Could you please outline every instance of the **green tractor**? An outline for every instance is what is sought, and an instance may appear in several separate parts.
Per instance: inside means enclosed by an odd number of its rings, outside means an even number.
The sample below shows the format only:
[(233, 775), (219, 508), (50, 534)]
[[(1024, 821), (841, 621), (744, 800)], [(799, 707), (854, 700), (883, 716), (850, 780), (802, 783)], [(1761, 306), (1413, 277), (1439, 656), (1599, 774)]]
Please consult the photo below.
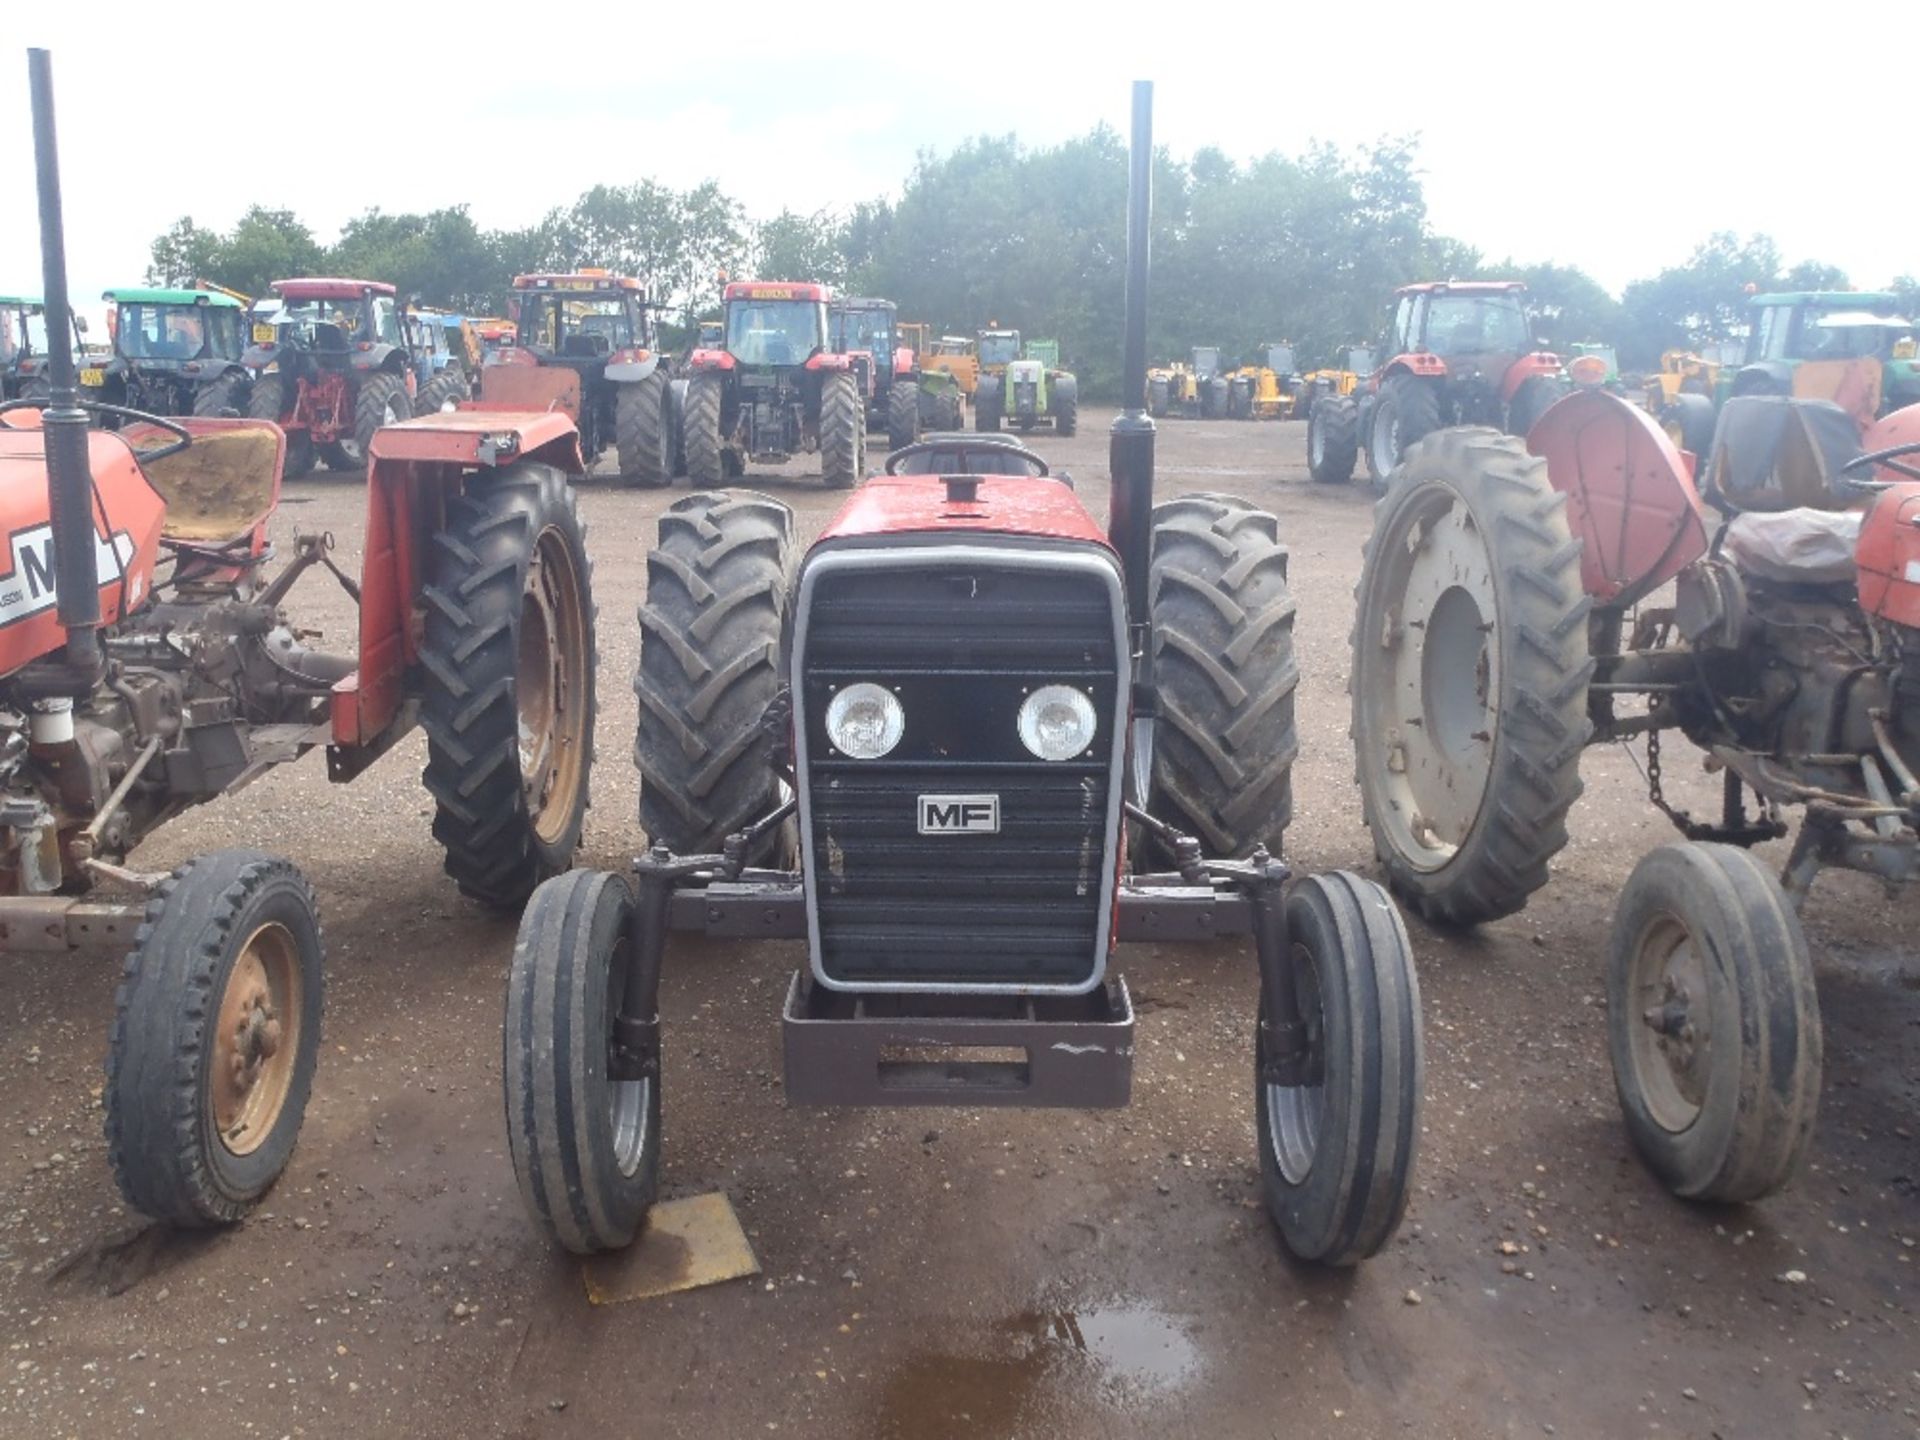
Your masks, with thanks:
[(111, 354), (83, 367), (79, 380), (89, 399), (146, 413), (173, 416), (194, 415), (212, 417), (245, 411), (252, 378), (240, 361), (247, 344), (244, 307), (231, 295), (213, 290), (136, 287), (105, 291), (112, 345)]
[[(49, 354), (42, 301), (34, 296), (0, 296), (0, 402), (34, 397), (44, 402), (49, 394), (48, 364)], [(83, 317), (73, 316), (73, 347), (82, 367), (91, 363), (81, 339), (87, 326)]]
[[(982, 371), (975, 397), (975, 430), (983, 432), (998, 431), (1003, 423), (1024, 433), (1043, 426), (1066, 438), (1077, 431), (1077, 377), (1060, 367), (1059, 344), (1054, 340), (1029, 340), (1022, 345), (1017, 331), (983, 333), (981, 345)], [(1019, 354), (1006, 359), (998, 375), (991, 373), (986, 335), (1009, 335)]]

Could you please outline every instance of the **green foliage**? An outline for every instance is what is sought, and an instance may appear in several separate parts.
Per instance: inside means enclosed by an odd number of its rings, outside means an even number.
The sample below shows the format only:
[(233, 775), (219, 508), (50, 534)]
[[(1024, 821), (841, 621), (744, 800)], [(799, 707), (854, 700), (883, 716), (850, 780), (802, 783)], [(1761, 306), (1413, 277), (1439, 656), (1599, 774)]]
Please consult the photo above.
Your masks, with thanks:
[(777, 216), (754, 226), (752, 249), (754, 274), (759, 278), (815, 281), (840, 287), (844, 284), (848, 269), (840, 222), (827, 210), (804, 216), (785, 209)]

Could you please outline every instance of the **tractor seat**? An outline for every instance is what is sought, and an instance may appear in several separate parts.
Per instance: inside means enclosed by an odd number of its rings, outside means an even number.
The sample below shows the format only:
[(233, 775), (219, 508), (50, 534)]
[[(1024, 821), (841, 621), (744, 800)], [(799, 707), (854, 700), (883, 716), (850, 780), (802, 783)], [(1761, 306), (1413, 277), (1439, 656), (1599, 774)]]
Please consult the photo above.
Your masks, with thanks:
[[(168, 505), (161, 540), (185, 545), (220, 546), (245, 538), (270, 513), (277, 500), (284, 457), (284, 439), (277, 426), (263, 421), (194, 419), (181, 421), (194, 435), (193, 443), (184, 451), (142, 464), (147, 479)], [(119, 433), (136, 451), (169, 443), (174, 437), (154, 426), (133, 425)]]
[(1025, 452), (1025, 447), (1011, 437), (962, 432), (934, 432), (888, 462), (888, 473), (912, 475), (977, 475), (1038, 477), (1049, 473)]
[(1862, 511), (1799, 507), (1785, 510), (1743, 512), (1730, 519), (1723, 538), (1724, 549), (1744, 575), (1781, 584), (1822, 585), (1854, 582), (1856, 573), (1855, 558), (1863, 517)]
[(1701, 491), (1705, 499), (1723, 509), (1741, 511), (1783, 511), (1806, 506), (1818, 510), (1842, 510), (1858, 502), (1861, 496), (1839, 472), (1862, 453), (1858, 427), (1850, 414), (1832, 401), (1799, 397), (1745, 396), (1728, 399), (1718, 417)]

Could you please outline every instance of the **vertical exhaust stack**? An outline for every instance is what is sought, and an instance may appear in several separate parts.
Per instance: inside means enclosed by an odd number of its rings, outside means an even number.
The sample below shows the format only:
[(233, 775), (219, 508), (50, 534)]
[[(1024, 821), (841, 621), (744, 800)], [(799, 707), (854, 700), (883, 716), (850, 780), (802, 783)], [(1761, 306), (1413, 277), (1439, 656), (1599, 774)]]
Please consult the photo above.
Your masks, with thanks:
[(58, 617), (66, 633), (64, 680), (70, 682), (65, 692), (79, 697), (90, 693), (103, 670), (97, 631), (100, 613), (86, 413), (78, 408), (77, 369), (72, 347), (73, 330), (64, 255), (64, 232), (49, 51), (30, 48), (28, 58), (43, 264), (44, 314), (49, 354), (50, 398), (43, 416)]
[(1122, 559), (1135, 657), (1135, 716), (1151, 718), (1153, 711), (1151, 614), (1150, 609), (1151, 517), (1153, 502), (1155, 425), (1146, 412), (1146, 333), (1152, 174), (1152, 81), (1133, 82), (1124, 339), (1123, 410), (1110, 431), (1111, 485), (1109, 539)]

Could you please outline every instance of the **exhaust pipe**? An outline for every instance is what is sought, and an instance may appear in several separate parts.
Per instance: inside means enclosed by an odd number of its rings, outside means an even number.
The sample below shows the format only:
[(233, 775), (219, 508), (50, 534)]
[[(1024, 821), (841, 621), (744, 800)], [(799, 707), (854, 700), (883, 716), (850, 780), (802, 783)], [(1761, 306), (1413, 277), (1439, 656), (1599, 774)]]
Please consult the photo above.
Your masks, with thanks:
[(1124, 335), (1123, 411), (1110, 430), (1110, 467), (1111, 481), (1109, 539), (1123, 564), (1134, 654), (1135, 716), (1150, 719), (1156, 712), (1153, 685), (1153, 652), (1150, 607), (1151, 517), (1153, 502), (1155, 424), (1146, 412), (1146, 334), (1152, 175), (1152, 81), (1137, 81), (1133, 84)]
[(50, 52), (30, 48), (28, 58), (42, 250), (44, 311), (49, 356), (50, 400), (42, 418), (47, 469), (58, 619), (66, 632), (65, 659), (58, 676), (43, 676), (34, 688), (80, 698), (90, 694), (105, 670), (97, 632), (100, 621), (99, 586), (92, 506), (87, 414), (78, 407), (77, 369), (72, 347), (73, 332), (64, 256), (64, 232), (56, 138)]

